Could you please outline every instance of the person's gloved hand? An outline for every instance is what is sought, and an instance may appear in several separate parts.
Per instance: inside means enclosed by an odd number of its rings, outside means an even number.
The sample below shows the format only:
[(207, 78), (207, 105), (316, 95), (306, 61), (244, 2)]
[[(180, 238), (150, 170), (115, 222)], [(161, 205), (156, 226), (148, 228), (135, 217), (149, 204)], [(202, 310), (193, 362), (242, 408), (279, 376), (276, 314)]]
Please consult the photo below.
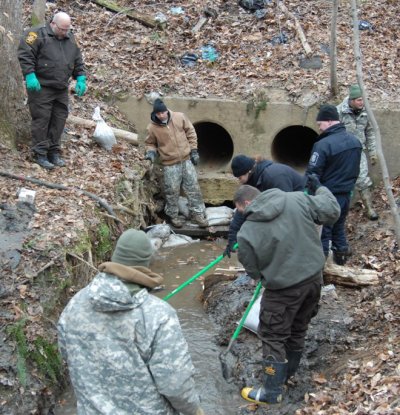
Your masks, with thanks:
[(370, 157), (371, 165), (375, 165), (377, 163), (378, 159), (376, 154), (371, 154)]
[(151, 163), (154, 163), (156, 155), (156, 152), (154, 151), (148, 150), (150, 151), (147, 151), (145, 156), (145, 160), (150, 160)]
[(196, 415), (205, 415), (203, 409), (199, 407), (196, 411)]
[(28, 91), (39, 91), (41, 90), (41, 86), (34, 72), (30, 73), (25, 76), (26, 83), (26, 87)]
[(193, 149), (190, 154), (190, 158), (193, 165), (198, 165), (200, 158), (197, 149)]
[(227, 257), (230, 258), (231, 258), (231, 254), (237, 251), (235, 250), (237, 249), (233, 249), (233, 247), (228, 243), (223, 253), (223, 257), (229, 256)]
[(82, 75), (81, 75), (77, 77), (77, 81), (75, 87), (76, 94), (80, 97), (84, 95), (87, 89), (86, 80), (86, 76)]
[(321, 185), (321, 184), (318, 177), (315, 173), (310, 173), (312, 174), (307, 174), (307, 178), (305, 188), (305, 192), (310, 195), (315, 195), (315, 193), (317, 190)]

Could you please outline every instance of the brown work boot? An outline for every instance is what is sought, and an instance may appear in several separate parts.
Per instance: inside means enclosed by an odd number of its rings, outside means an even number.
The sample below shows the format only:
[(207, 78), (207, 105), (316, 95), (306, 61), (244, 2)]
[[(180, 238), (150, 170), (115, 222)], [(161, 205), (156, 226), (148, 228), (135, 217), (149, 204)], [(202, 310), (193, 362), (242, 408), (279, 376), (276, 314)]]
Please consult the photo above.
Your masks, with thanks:
[(209, 226), (208, 221), (204, 218), (203, 214), (195, 214), (193, 215), (192, 216), (192, 221), (200, 227), (204, 228)]
[(172, 218), (171, 216), (170, 220), (171, 224), (176, 228), (181, 228), (183, 225), (183, 221), (178, 217), (176, 217)]

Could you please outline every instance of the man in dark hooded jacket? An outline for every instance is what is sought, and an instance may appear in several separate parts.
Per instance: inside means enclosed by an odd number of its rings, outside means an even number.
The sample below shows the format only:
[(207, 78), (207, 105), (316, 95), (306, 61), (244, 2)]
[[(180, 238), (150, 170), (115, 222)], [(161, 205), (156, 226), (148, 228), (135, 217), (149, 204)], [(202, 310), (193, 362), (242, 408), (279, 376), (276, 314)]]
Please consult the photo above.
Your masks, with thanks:
[(236, 208), (244, 215), (245, 220), (238, 234), (238, 258), (251, 278), (260, 281), (265, 289), (262, 297), (259, 318), (258, 334), (262, 342), (264, 377), (263, 386), (259, 388), (247, 387), (242, 390), (242, 398), (258, 404), (275, 404), (281, 402), (286, 380), (296, 372), (299, 364), (309, 323), (312, 317), (317, 313), (322, 281), (322, 270), (325, 263), (325, 259), (315, 224), (333, 224), (339, 216), (340, 208), (335, 198), (327, 188), (320, 185), (319, 180), (313, 177), (308, 181), (313, 184), (313, 191), (308, 194), (301, 192), (284, 192), (278, 189), (271, 189), (261, 193), (252, 186), (245, 185), (240, 187), (233, 198)]
[[(231, 166), (233, 175), (239, 179), (240, 183), (250, 185), (256, 188), (261, 192), (269, 189), (276, 188), (286, 192), (297, 191), (303, 190), (305, 186), (305, 177), (301, 175), (291, 167), (284, 164), (272, 162), (271, 160), (259, 160), (243, 155), (237, 155), (232, 159)], [(230, 224), (228, 236), (228, 243), (223, 254), (229, 257), (237, 240), (237, 234), (245, 220), (243, 216), (237, 209)]]

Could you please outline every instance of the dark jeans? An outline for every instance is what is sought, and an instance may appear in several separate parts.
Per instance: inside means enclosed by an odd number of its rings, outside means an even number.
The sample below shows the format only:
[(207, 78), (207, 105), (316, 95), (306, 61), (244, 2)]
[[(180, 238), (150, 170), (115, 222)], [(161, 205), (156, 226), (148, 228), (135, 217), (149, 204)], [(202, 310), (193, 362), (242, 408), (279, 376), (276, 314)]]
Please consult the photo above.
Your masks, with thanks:
[(280, 362), (284, 362), (286, 358), (286, 350), (301, 351), (304, 347), (304, 343), (309, 323), (312, 317), (317, 314), (322, 282), (322, 272), (318, 272), (314, 277), (310, 277), (311, 281), (291, 287), (280, 290), (271, 290), (265, 289), (261, 301), (258, 335), (263, 344), (263, 360), (268, 359), (270, 356)]
[(321, 241), (324, 252), (326, 256), (329, 252), (329, 242), (332, 241), (332, 249), (338, 252), (346, 252), (348, 248), (348, 244), (346, 236), (345, 228), (345, 224), (347, 216), (349, 211), (350, 205), (350, 200), (351, 196), (349, 192), (344, 194), (334, 194), (335, 197), (341, 209), (340, 216), (336, 223), (332, 226), (323, 226), (321, 236)]
[(31, 149), (35, 154), (46, 155), (49, 153), (60, 153), (60, 148), (61, 136), (63, 132), (68, 113), (68, 89), (64, 89), (60, 90), (42, 86), (41, 91), (28, 91), (28, 100), (29, 108), (32, 119), (31, 124), (32, 145)]

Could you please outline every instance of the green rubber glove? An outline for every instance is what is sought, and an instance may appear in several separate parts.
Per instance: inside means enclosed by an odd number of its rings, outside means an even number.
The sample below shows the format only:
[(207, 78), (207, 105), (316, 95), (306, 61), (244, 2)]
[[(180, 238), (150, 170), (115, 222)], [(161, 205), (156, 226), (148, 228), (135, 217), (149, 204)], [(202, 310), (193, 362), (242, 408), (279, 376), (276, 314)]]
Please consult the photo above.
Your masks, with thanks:
[(26, 83), (26, 87), (28, 91), (39, 91), (41, 90), (41, 86), (34, 72), (30, 73), (25, 76)]
[(84, 95), (87, 89), (86, 80), (86, 76), (82, 75), (81, 75), (77, 77), (77, 81), (75, 87), (76, 94), (80, 97)]

